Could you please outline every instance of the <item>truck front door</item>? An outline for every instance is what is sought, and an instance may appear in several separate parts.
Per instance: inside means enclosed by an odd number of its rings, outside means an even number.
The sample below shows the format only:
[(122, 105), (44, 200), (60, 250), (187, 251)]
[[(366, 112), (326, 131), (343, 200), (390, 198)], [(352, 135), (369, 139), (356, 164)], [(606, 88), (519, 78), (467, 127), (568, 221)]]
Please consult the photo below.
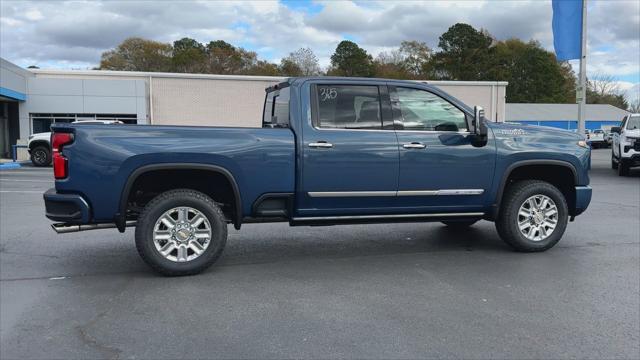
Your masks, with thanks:
[(363, 84), (318, 82), (309, 87), (311, 119), (304, 119), (302, 148), (301, 177), (296, 198), (298, 216), (342, 216), (386, 213), (393, 206), (398, 184), (398, 145), (392, 122), (388, 94), (385, 86)]
[(471, 142), (473, 136), (468, 130), (467, 114), (451, 102), (435, 93), (420, 88), (402, 87), (389, 87), (399, 147), (400, 157), (398, 203), (412, 212), (421, 213), (482, 212), (492, 183), (495, 163), (495, 148), (493, 138), (489, 133), (489, 143), (483, 147), (474, 147)]

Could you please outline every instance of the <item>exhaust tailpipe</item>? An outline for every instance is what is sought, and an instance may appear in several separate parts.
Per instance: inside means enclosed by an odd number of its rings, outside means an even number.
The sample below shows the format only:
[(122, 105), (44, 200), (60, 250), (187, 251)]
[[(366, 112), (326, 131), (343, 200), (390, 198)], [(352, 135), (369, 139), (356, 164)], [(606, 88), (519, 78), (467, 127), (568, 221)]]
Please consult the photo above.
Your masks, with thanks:
[[(75, 225), (71, 225), (64, 223), (55, 223), (51, 225), (51, 226), (54, 231), (59, 234), (92, 230), (113, 228), (117, 227), (115, 223), (107, 223), (89, 224)], [(127, 221), (125, 227), (131, 227), (136, 226), (137, 221)]]

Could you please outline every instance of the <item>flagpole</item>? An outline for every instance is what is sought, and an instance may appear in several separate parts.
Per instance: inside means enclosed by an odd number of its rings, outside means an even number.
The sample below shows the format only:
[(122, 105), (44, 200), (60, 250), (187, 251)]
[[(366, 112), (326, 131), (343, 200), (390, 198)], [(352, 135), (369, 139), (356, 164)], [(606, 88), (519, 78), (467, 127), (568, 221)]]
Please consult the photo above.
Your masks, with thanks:
[(581, 44), (580, 71), (579, 75), (578, 104), (578, 134), (585, 135), (585, 121), (586, 99), (586, 40), (587, 38), (586, 33), (587, 29), (586, 25), (587, 19), (587, 8), (586, 4), (587, 0), (582, 0), (582, 21)]

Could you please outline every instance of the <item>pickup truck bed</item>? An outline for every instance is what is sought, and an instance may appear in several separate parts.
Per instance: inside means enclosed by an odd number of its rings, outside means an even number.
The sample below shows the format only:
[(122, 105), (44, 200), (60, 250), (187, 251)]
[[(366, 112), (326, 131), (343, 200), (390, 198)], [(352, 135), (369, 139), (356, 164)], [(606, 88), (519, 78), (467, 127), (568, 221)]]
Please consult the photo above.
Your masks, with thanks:
[[(251, 215), (251, 206), (260, 195), (271, 192), (282, 193), (293, 193), (295, 184), (295, 149), (293, 132), (286, 129), (221, 128), (205, 127), (148, 126), (137, 125), (101, 126), (86, 125), (75, 128), (73, 144), (64, 147), (65, 156), (74, 160), (74, 166), (70, 166), (68, 179), (56, 182), (57, 191), (82, 194), (92, 211), (91, 217), (94, 222), (113, 222), (115, 213), (122, 213), (123, 192), (133, 189), (135, 182), (143, 172), (176, 169), (204, 169), (211, 168), (224, 169), (224, 173), (233, 179), (241, 200), (238, 212), (243, 217)], [(198, 179), (183, 179), (190, 182)]]

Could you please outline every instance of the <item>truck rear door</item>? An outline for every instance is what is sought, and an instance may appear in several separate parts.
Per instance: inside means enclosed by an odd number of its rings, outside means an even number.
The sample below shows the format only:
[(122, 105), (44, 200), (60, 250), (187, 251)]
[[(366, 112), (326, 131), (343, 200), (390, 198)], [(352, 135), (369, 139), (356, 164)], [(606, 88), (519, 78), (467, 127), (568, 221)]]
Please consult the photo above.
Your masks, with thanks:
[(393, 127), (387, 87), (374, 84), (361, 84), (350, 82), (320, 82), (311, 85), (309, 89), (311, 118), (307, 123), (302, 124), (303, 136), (301, 153), (303, 157), (299, 189), (296, 199), (299, 216), (345, 215), (387, 213), (394, 203), (398, 182), (398, 143)]

